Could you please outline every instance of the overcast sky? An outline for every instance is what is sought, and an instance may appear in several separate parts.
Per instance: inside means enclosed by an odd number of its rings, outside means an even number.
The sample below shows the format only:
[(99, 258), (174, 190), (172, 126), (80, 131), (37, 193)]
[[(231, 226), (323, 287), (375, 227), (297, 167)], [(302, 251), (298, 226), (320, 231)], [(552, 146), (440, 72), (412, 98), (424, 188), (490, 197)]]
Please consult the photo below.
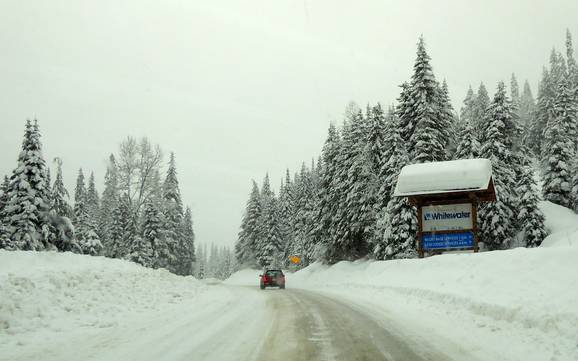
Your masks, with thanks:
[(198, 241), (233, 245), (253, 178), (261, 182), (266, 170), (271, 174), (273, 186), (277, 188), (286, 167), (295, 170), (319, 155), (330, 121), (340, 122), (347, 101), (393, 103), (399, 94), (398, 85), (410, 77), (419, 35), (424, 35), (436, 77), (447, 81), (454, 106), (459, 107), (469, 86), (485, 82), (491, 95), (499, 79), (509, 82), (511, 73), (516, 71), (521, 85), (528, 78), (535, 95), (539, 78), (553, 45), (562, 51), (567, 27), (578, 41), (578, 1), (488, 0), (481, 1), (293, 0), (228, 1), (218, 0), (164, 0), (160, 1), (82, 0), (0, 0), (0, 175), (9, 174), (16, 165), (26, 118), (38, 117), (46, 159), (63, 158), (66, 183), (71, 194), (78, 168), (95, 172), (101, 192), (108, 153), (114, 152), (125, 136), (147, 136), (167, 152), (175, 151), (183, 201), (192, 207)]

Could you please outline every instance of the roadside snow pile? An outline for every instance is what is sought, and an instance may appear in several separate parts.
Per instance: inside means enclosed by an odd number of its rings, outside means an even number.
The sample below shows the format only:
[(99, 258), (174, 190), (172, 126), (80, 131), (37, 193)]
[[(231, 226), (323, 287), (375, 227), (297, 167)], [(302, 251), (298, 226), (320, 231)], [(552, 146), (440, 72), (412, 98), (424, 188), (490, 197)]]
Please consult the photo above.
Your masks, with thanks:
[(153, 310), (163, 309), (169, 305), (193, 297), (205, 287), (192, 277), (181, 277), (173, 275), (164, 270), (152, 270), (127, 261), (79, 255), (68, 253), (9, 251), (0, 250), (0, 345), (10, 339), (1, 335), (13, 335), (48, 332), (60, 332), (83, 328), (103, 328), (115, 326), (128, 314), (146, 313)]
[(558, 247), (571, 246), (578, 247), (578, 215), (569, 209), (544, 200), (539, 206), (546, 217), (545, 225), (547, 230), (550, 235), (546, 238), (542, 244), (542, 247)]
[(261, 270), (249, 269), (245, 269), (236, 272), (233, 274), (226, 280), (223, 283), (227, 285), (244, 286), (259, 286), (259, 276), (262, 272)]

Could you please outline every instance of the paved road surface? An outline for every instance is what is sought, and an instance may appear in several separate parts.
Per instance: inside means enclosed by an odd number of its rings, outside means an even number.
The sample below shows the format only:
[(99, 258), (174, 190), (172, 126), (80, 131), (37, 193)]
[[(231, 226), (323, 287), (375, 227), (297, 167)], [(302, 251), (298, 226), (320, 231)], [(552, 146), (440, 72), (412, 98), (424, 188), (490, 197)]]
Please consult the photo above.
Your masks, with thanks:
[(437, 354), (431, 350), (416, 352), (413, 348), (422, 348), (417, 345), (410, 346), (403, 336), (389, 329), (382, 319), (370, 314), (370, 310), (358, 308), (311, 291), (288, 289), (284, 290), (270, 289), (263, 291), (267, 299), (268, 308), (274, 310), (273, 322), (258, 359), (260, 361), (293, 360), (316, 360), (331, 361), (335, 360), (360, 361), (389, 360), (387, 361), (448, 360), (442, 355)]

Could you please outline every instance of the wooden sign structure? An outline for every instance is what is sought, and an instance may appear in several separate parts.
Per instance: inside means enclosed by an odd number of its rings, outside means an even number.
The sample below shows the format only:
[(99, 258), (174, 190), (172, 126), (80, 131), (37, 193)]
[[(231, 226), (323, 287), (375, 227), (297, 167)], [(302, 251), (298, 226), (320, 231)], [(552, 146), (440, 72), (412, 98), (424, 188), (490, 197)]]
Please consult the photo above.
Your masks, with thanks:
[(417, 207), (418, 219), (418, 250), (420, 258), (423, 258), (426, 252), (434, 253), (451, 250), (472, 250), (477, 253), (479, 249), (478, 242), (477, 208), (480, 203), (495, 201), (496, 197), (491, 170), (491, 162), (486, 159), (468, 159), (444, 162), (437, 162), (409, 165), (403, 168), (400, 173), (394, 194), (397, 197), (407, 197), (410, 204)]

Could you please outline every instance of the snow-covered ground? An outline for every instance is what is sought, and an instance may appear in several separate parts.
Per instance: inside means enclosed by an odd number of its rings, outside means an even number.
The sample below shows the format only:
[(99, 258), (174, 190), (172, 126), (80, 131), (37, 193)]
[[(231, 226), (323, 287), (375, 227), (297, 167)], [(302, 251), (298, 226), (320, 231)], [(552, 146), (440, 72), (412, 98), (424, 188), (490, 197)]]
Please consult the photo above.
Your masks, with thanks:
[[(151, 360), (236, 360), (240, 357), (248, 359), (259, 347), (258, 340), (251, 339), (268, 323), (258, 308), (263, 307), (263, 299), (251, 294), (241, 295), (237, 289), (215, 286), (216, 280), (201, 282), (191, 277), (179, 277), (162, 270), (151, 270), (125, 261), (63, 253), (35, 252), (14, 252), (0, 251), (0, 361), (33, 360)], [(223, 338), (232, 339), (223, 345)]]

